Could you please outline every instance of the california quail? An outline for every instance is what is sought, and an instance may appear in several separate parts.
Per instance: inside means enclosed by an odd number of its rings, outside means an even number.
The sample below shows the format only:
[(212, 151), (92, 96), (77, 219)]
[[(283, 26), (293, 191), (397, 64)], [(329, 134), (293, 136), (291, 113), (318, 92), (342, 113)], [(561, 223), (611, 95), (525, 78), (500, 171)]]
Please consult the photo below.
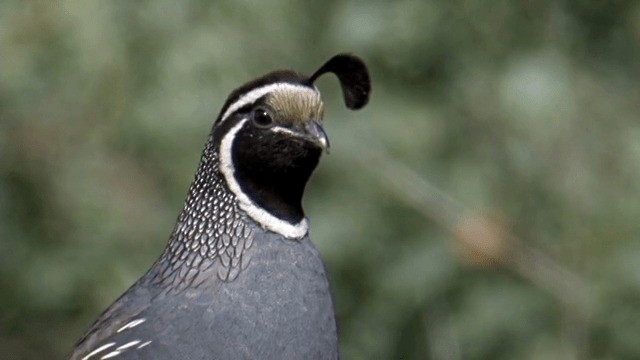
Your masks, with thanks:
[(327, 72), (334, 73), (340, 81), (346, 106), (356, 110), (366, 105), (370, 91), (370, 81), (366, 65), (353, 55), (336, 55), (309, 77), (290, 70), (276, 71), (244, 84), (230, 94), (213, 126), (183, 208), (164, 251), (148, 272), (107, 309), (76, 344), (70, 359), (335, 359), (339, 357), (336, 320), (330, 287), (324, 265), (308, 235), (308, 222), (300, 205), (306, 183), (329, 142), (321, 125), (323, 104), (319, 91), (313, 84), (318, 77)]

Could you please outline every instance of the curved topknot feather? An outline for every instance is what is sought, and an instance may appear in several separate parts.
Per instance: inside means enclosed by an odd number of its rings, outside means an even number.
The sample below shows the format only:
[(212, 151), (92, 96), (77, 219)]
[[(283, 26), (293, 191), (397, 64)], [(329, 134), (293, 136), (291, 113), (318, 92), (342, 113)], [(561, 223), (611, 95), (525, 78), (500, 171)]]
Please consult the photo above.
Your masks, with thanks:
[(340, 54), (333, 57), (317, 70), (309, 79), (310, 85), (320, 76), (328, 72), (333, 73), (338, 77), (343, 93), (345, 104), (349, 109), (356, 110), (365, 106), (368, 102), (371, 90), (371, 82), (367, 67), (360, 58), (349, 54)]

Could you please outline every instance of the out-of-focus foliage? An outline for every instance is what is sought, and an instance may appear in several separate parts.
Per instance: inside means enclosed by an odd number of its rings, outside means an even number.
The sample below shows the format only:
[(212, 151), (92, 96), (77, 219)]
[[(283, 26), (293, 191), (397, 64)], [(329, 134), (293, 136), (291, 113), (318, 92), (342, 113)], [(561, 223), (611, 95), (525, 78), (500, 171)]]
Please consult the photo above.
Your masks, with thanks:
[[(245, 81), (276, 68), (292, 68), (309, 73), (336, 52), (351, 51), (367, 59), (375, 84), (370, 106), (353, 114), (342, 107), (337, 81), (328, 77), (318, 82), (327, 102), (326, 126), (334, 144), (309, 185), (305, 201), (314, 240), (323, 255), (332, 278), (339, 315), (342, 354), (345, 359), (459, 359), (640, 358), (640, 4), (636, 1), (335, 1), (38, 1), (4, 0), (0, 3), (0, 359), (62, 358), (97, 315), (146, 270), (162, 250), (181, 206), (212, 122), (229, 91)], [(494, 215), (504, 229), (585, 286), (574, 308), (575, 294), (551, 292), (509, 264), (469, 258), (450, 229), (421, 212), (408, 201), (424, 188), (393, 189), (371, 169), (394, 169), (361, 161), (370, 149), (380, 152), (471, 209)], [(457, 238), (474, 239), (475, 226)]]

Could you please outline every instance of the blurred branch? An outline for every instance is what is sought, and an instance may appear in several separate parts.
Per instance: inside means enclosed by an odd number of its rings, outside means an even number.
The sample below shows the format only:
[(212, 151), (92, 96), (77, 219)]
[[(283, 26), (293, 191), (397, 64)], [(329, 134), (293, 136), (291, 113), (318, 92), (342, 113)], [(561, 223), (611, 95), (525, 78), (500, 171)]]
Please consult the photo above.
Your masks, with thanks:
[(360, 168), (371, 172), (374, 178), (401, 200), (426, 217), (434, 221), (452, 234), (459, 251), (474, 265), (488, 265), (499, 264), (517, 273), (530, 282), (554, 296), (563, 306), (567, 315), (565, 322), (565, 336), (572, 345), (573, 349), (569, 350), (571, 358), (582, 358), (586, 343), (587, 293), (588, 286), (585, 280), (577, 274), (571, 271), (540, 250), (526, 244), (508, 230), (504, 222), (478, 212), (467, 209), (461, 202), (430, 183), (410, 168), (391, 158), (384, 152), (373, 146), (365, 148), (359, 147), (356, 142), (348, 142), (352, 148), (345, 153), (351, 154), (353, 160), (359, 163)]

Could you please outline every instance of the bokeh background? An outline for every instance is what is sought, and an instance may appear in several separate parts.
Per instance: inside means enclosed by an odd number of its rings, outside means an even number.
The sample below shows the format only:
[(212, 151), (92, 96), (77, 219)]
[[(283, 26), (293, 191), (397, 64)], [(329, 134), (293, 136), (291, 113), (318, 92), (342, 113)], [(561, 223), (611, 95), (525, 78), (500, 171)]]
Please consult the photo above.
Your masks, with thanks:
[(312, 236), (331, 274), (340, 321), (342, 356), (349, 359), (640, 359), (640, 3), (631, 0), (521, 1), (170, 1), (38, 1), (6, 0), (0, 1), (0, 359), (61, 359), (98, 314), (143, 273), (163, 250), (197, 165), (210, 127), (229, 91), (245, 81), (280, 67), (310, 73), (336, 52), (355, 52), (368, 62), (375, 86), (369, 107), (353, 114), (343, 107), (337, 80), (327, 77), (318, 82), (327, 103), (325, 122), (333, 145), (309, 185), (304, 204), (312, 223)]

